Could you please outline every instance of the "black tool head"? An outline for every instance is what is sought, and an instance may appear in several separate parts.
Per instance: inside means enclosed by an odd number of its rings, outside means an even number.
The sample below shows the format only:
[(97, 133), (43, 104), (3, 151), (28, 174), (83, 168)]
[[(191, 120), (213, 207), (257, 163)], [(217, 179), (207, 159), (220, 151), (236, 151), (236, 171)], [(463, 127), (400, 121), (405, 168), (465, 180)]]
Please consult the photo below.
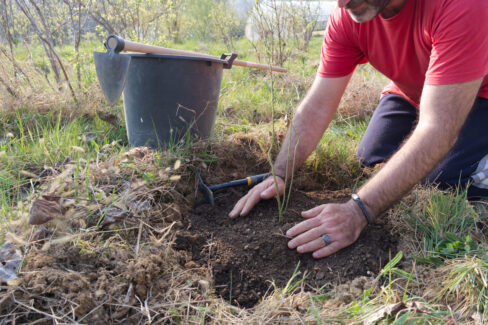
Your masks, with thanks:
[(200, 190), (204, 196), (207, 202), (213, 206), (214, 206), (214, 197), (213, 193), (209, 188), (209, 187), (204, 184), (203, 180), (200, 175), (196, 170), (195, 173), (197, 175), (199, 188)]
[(110, 105), (112, 106), (116, 103), (123, 91), (127, 77), (131, 58), (129, 55), (119, 54), (109, 50), (108, 52), (94, 52), (94, 60), (96, 68), (97, 76), (103, 92)]

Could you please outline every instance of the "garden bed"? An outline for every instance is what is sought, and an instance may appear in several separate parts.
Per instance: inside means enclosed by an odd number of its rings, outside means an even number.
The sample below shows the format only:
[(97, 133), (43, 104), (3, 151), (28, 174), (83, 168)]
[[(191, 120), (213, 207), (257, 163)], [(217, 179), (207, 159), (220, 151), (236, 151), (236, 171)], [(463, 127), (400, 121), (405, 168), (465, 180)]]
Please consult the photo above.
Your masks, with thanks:
[(195, 267), (208, 267), (213, 277), (216, 292), (224, 299), (240, 306), (251, 307), (261, 300), (268, 291), (273, 289), (273, 284), (280, 288), (284, 288), (292, 277), (297, 266), (301, 273), (294, 281), (304, 278), (305, 287), (311, 290), (323, 287), (329, 289), (337, 285), (360, 276), (373, 276), (387, 263), (390, 257), (396, 253), (396, 240), (389, 232), (387, 225), (377, 225), (366, 228), (356, 243), (326, 258), (318, 260), (312, 258), (310, 254), (299, 254), (286, 246), (289, 239), (285, 236), (286, 230), (302, 220), (300, 212), (322, 204), (347, 200), (343, 193), (310, 191), (306, 192), (294, 191), (288, 208), (280, 223), (276, 199), (262, 202), (247, 216), (231, 220), (227, 215), (233, 205), (244, 192), (240, 188), (216, 192), (216, 203), (214, 207), (204, 204), (194, 209), (184, 220), (185, 229), (177, 235), (175, 249), (184, 250), (190, 254)]

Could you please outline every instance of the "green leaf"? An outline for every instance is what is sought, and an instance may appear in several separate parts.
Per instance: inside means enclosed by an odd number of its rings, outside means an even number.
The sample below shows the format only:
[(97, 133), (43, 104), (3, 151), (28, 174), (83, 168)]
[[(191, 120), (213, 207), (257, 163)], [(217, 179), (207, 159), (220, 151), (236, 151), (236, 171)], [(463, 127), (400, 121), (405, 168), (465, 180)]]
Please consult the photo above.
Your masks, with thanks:
[(433, 264), (434, 265), (437, 267), (442, 266), (444, 263), (443, 259), (439, 258), (441, 257), (435, 257), (431, 256), (427, 258), (419, 257), (414, 257), (415, 260), (421, 263)]
[(389, 262), (383, 269), (378, 276), (378, 278), (385, 275), (389, 274), (392, 270), (400, 261), (403, 257), (403, 252), (401, 251), (399, 251), (395, 257), (389, 261)]
[(409, 316), (410, 318), (410, 313), (408, 312), (404, 314), (396, 319), (392, 324), (393, 325), (400, 325), (413, 324), (416, 322), (413, 320), (408, 320)]
[(363, 304), (364, 304), (370, 301), (370, 298), (369, 298), (372, 292), (373, 288), (368, 288), (370, 289), (363, 290), (362, 294), (361, 295), (361, 300)]
[(156, 179), (156, 177), (153, 173), (149, 172), (144, 172), (143, 175), (144, 180), (147, 182), (151, 181)]

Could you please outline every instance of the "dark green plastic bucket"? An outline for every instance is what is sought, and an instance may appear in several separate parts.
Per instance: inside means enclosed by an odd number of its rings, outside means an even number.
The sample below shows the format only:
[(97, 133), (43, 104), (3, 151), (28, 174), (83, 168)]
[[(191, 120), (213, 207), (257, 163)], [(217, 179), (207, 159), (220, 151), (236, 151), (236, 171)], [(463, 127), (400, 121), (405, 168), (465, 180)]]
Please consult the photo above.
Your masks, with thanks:
[(201, 138), (206, 139), (212, 135), (215, 122), (223, 68), (228, 64), (225, 60), (164, 55), (130, 54), (131, 58), (126, 84), (124, 90), (124, 105), (129, 146), (147, 146), (153, 148), (166, 148), (170, 143), (177, 144), (188, 131)]

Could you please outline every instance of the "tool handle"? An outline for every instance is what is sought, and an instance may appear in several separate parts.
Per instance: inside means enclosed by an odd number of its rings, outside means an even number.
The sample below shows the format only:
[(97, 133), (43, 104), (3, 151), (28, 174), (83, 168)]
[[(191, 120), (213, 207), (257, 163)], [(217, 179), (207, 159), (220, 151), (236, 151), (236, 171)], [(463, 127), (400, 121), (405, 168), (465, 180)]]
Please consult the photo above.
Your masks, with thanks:
[(251, 176), (250, 176), (244, 179), (236, 180), (225, 183), (214, 185), (208, 187), (211, 191), (229, 187), (244, 185), (252, 186), (259, 183), (264, 180), (264, 179), (270, 175), (269, 173), (264, 173), (266, 174), (262, 174)]
[[(169, 48), (154, 46), (125, 40), (115, 35), (111, 35), (107, 38), (106, 45), (107, 49), (111, 50), (117, 53), (123, 51), (131, 51), (141, 53), (145, 53), (169, 55), (174, 55), (198, 57), (213, 59), (220, 59), (220, 57), (194, 52)], [(245, 61), (235, 60), (232, 64), (237, 66), (260, 69), (261, 70), (269, 70), (282, 73), (288, 73), (287, 69), (280, 67)]]

